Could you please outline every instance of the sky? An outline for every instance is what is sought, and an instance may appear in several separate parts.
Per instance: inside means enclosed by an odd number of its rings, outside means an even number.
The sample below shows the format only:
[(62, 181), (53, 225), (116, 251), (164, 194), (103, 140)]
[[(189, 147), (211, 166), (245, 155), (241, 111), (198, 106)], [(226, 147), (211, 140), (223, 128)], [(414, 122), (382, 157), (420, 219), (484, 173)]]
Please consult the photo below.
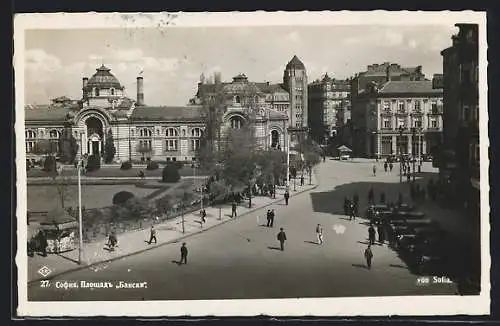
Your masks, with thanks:
[(67, 96), (73, 99), (81, 99), (82, 77), (90, 77), (101, 64), (107, 66), (125, 88), (126, 96), (136, 99), (136, 78), (141, 72), (144, 79), (145, 103), (149, 105), (185, 105), (195, 93), (202, 72), (207, 78), (217, 71), (221, 73), (223, 81), (231, 81), (232, 77), (240, 73), (245, 73), (250, 81), (280, 83), (287, 63), (295, 54), (304, 62), (310, 82), (321, 77), (326, 72), (332, 77), (343, 79), (365, 70), (368, 64), (390, 62), (408, 66), (422, 65), (424, 74), (430, 79), (434, 73), (442, 73), (442, 57), (439, 52), (451, 45), (451, 36), (458, 31), (453, 25), (391, 26), (332, 25), (328, 26), (208, 27), (182, 27), (162, 29), (146, 28), (27, 30), (25, 36), (25, 104), (48, 104), (53, 97)]

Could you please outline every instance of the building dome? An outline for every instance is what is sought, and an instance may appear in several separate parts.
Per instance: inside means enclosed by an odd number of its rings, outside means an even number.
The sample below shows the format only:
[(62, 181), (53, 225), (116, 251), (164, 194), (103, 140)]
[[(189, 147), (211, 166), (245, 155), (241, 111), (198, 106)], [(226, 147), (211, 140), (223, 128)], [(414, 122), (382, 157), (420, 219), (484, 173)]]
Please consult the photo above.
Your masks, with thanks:
[(292, 69), (299, 70), (305, 70), (305, 66), (301, 60), (295, 55), (294, 56), (291, 60), (290, 60), (286, 66), (287, 71), (288, 70)]
[(119, 81), (114, 75), (110, 73), (110, 69), (103, 65), (96, 70), (97, 72), (88, 80), (87, 87), (104, 88), (114, 88), (121, 89), (122, 87)]

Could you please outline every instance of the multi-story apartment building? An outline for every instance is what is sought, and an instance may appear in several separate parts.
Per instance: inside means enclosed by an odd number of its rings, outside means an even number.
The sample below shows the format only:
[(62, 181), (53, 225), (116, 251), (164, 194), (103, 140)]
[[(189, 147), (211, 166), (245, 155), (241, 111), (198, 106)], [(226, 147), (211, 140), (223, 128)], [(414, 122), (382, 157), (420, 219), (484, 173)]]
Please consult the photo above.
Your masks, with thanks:
[(352, 131), (354, 139), (353, 149), (357, 155), (367, 157), (382, 157), (399, 154), (411, 154), (416, 157), (434, 152), (439, 146), (441, 142), (442, 122), (442, 92), (432, 88), (432, 81), (426, 80), (403, 80), (395, 81), (389, 80), (379, 85), (372, 81), (364, 90), (358, 91), (356, 98), (352, 103)]
[(436, 88), (443, 88), (444, 104), (443, 129), (443, 147), (438, 162), (441, 176), (447, 192), (455, 198), (473, 208), (479, 213), (479, 182), (480, 178), (479, 131), (479, 70), (478, 57), (479, 53), (478, 38), (478, 24), (455, 24), (459, 29), (458, 33), (452, 37), (452, 45), (441, 52), (443, 59), (443, 77), (442, 84), (435, 84)]
[(310, 133), (315, 140), (320, 144), (337, 134), (338, 128), (342, 126), (345, 122), (345, 117), (350, 109), (350, 84), (349, 80), (337, 80), (325, 74), (322, 80), (318, 79), (308, 85), (308, 113)]

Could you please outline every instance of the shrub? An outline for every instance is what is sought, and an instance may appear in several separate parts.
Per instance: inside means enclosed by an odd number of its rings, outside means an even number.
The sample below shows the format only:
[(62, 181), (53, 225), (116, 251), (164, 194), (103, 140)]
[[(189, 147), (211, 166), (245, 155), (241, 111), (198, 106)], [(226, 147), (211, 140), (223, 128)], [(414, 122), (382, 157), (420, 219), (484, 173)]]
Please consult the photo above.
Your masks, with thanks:
[(149, 170), (155, 170), (159, 168), (159, 166), (157, 162), (152, 161), (148, 163), (146, 169)]
[(167, 164), (164, 168), (162, 174), (162, 182), (177, 182), (180, 180), (180, 176), (177, 168), (172, 164)]
[(130, 161), (126, 161), (122, 163), (120, 169), (123, 170), (128, 170), (132, 168), (132, 162)]
[(113, 196), (112, 203), (115, 205), (123, 205), (130, 199), (135, 197), (133, 193), (126, 191), (120, 191)]
[(43, 163), (43, 171), (48, 172), (55, 172), (56, 170), (56, 160), (54, 156), (47, 156)]
[(87, 166), (87, 171), (92, 171), (99, 170), (101, 166), (100, 157), (100, 156), (95, 154), (88, 157)]

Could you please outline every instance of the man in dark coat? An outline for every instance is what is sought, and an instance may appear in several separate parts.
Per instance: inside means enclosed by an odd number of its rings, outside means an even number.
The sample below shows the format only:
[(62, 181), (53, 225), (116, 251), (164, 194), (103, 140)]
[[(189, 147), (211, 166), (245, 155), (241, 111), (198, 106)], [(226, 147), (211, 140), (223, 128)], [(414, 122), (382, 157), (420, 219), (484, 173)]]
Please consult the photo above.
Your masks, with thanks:
[(286, 190), (284, 196), (286, 206), (287, 205), (288, 205), (290, 195), (288, 190)]
[(300, 180), (300, 185), (303, 186), (304, 186), (304, 177), (302, 174)]
[(275, 214), (274, 209), (271, 209), (270, 212), (270, 227), (273, 227), (274, 223)]
[(388, 169), (388, 165), (387, 160), (384, 164), (384, 170), (386, 173)]
[(283, 228), (280, 228), (280, 231), (277, 236), (277, 239), (280, 243), (280, 247), (281, 251), (284, 251), (284, 244), (287, 239), (286, 235)]
[(180, 250), (181, 252), (181, 258), (179, 264), (182, 264), (184, 261), (184, 264), (187, 264), (187, 260), (188, 250), (186, 246), (186, 243), (183, 243)]
[(371, 264), (373, 256), (373, 254), (371, 250), (371, 245), (368, 245), (366, 249), (365, 250), (364, 254), (367, 264), (368, 269), (371, 269)]
[(267, 222), (266, 226), (269, 227), (270, 227), (271, 223), (271, 210), (269, 209), (268, 208), (266, 216), (267, 218)]
[(369, 237), (369, 241), (370, 245), (373, 245), (375, 241), (375, 234), (376, 232), (372, 224), (370, 224), (370, 226), (368, 230)]
[(150, 238), (148, 242), (148, 244), (151, 244), (154, 239), (155, 244), (157, 243), (156, 232), (156, 230), (152, 224), (150, 231)]
[(232, 204), (232, 211), (231, 218), (236, 217), (237, 217), (237, 205), (235, 201), (233, 201)]
[(392, 160), (389, 164), (389, 169), (391, 173), (393, 169), (393, 165)]

